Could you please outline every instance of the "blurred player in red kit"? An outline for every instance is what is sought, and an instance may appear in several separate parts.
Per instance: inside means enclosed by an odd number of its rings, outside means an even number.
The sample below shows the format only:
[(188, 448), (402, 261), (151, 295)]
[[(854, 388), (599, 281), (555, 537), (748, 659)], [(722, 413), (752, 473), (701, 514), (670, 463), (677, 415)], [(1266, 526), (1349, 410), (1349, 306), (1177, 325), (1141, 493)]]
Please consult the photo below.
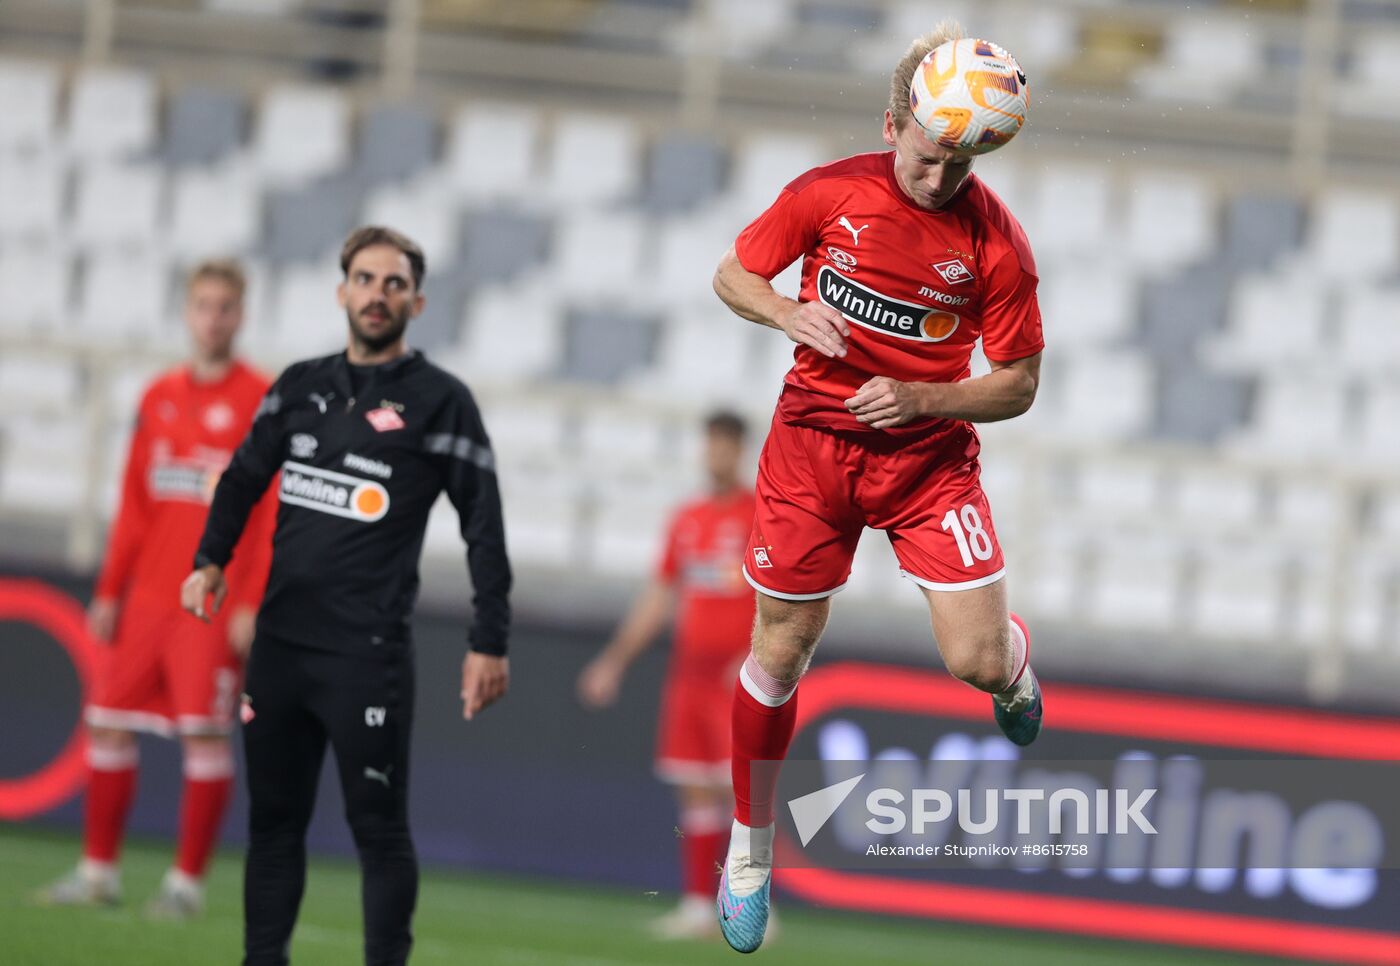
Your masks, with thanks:
[(175, 861), (146, 911), (157, 918), (187, 918), (203, 909), (203, 877), (231, 791), (234, 769), (229, 737), (239, 696), (242, 664), (254, 634), (254, 619), (268, 570), (273, 503), (260, 507), (258, 523), (240, 545), (238, 593), (217, 621), (207, 625), (181, 611), (180, 586), (200, 538), (215, 484), (247, 430), (269, 381), (233, 356), (233, 343), (243, 320), (244, 273), (234, 261), (207, 261), (189, 274), (184, 314), (193, 349), (190, 361), (158, 376), (144, 392), (130, 446), (119, 507), (89, 613), (91, 634), (110, 647), (85, 714), (89, 735), (83, 857), (77, 869), (42, 892), (41, 901), (67, 905), (112, 904), (121, 900), (117, 860), (136, 783), (138, 748), (134, 732), (151, 732), (181, 740), (184, 778)]
[[(857, 155), (818, 167), (798, 177), (741, 233), (714, 275), (717, 294), (739, 316), (780, 331), (797, 345), (759, 466), (754, 527), (745, 558), (745, 575), (759, 593), (752, 652), (741, 669), (733, 700), (733, 780), (737, 809), (716, 908), (722, 931), (733, 948), (750, 952), (762, 942), (768, 915), (772, 862), (774, 776), (753, 779), (751, 762), (783, 760), (793, 733), (798, 684), (827, 621), (831, 596), (845, 585), (859, 536), (866, 527), (886, 531), (906, 576), (924, 591), (942, 660), (953, 675), (990, 695), (995, 719), (1010, 741), (1028, 745), (1041, 730), (1041, 689), (1028, 666), (1029, 637), (1023, 621), (1009, 613), (1004, 564), (979, 476), (979, 439), (971, 423), (1010, 419), (1028, 410), (1036, 394), (1043, 343), (1035, 264), (1025, 234), (1001, 201), (971, 171), (973, 159), (930, 141), (910, 115), (910, 80), (925, 54), (961, 32), (946, 26), (914, 42), (894, 70), (882, 134), (891, 151)], [(775, 292), (769, 280), (800, 257), (803, 283), (796, 302)], [(970, 358), (978, 338), (992, 371), (970, 379)]]
[(627, 667), (650, 645), (676, 613), (674, 647), (664, 691), (655, 768), (661, 780), (675, 786), (680, 814), (679, 828), (684, 892), (680, 906), (655, 924), (657, 933), (666, 938), (700, 937), (716, 933), (712, 904), (733, 797), (730, 785), (730, 698), (735, 674), (746, 653), (754, 619), (754, 593), (743, 578), (741, 568), (754, 513), (753, 490), (741, 481), (746, 428), (740, 416), (718, 411), (705, 420), (704, 463), (709, 485), (707, 494), (680, 507), (671, 519), (658, 569), (606, 647), (584, 669), (577, 684), (581, 701), (597, 709), (615, 703)]

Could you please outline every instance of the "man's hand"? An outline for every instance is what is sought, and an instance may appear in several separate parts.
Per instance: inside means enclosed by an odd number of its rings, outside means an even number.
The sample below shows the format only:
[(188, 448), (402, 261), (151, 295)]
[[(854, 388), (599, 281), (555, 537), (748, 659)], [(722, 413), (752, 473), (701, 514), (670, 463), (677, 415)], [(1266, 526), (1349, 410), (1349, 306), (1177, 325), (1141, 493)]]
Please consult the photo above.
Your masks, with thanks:
[(812, 347), (827, 357), (844, 357), (847, 353), (845, 340), (850, 334), (849, 326), (840, 312), (819, 302), (803, 302), (795, 305), (790, 312), (776, 320), (784, 333), (794, 342)]
[(102, 643), (110, 643), (114, 636), (119, 612), (118, 602), (111, 598), (94, 598), (90, 603), (87, 614), (87, 624), (90, 635), (96, 640)]
[(253, 606), (238, 606), (231, 612), (227, 626), (227, 637), (230, 648), (240, 660), (246, 662), (255, 636), (257, 611)]
[(857, 417), (858, 421), (877, 429), (882, 429), (900, 426), (928, 415), (924, 409), (920, 389), (921, 384), (905, 383), (883, 375), (869, 380), (850, 398), (845, 401), (845, 407)]
[[(182, 583), (180, 593), (181, 604), (182, 608), (207, 623), (213, 614), (218, 613), (228, 592), (228, 588), (221, 567), (211, 564), (193, 571)], [(212, 595), (212, 606), (206, 611), (206, 602)]]
[(467, 720), (473, 720), (474, 716), (498, 700), (506, 693), (509, 683), (509, 670), (508, 659), (503, 656), (495, 656), (477, 652), (469, 652), (463, 661), (461, 697), (464, 703), (463, 717)]
[(624, 666), (604, 654), (589, 662), (581, 672), (577, 681), (577, 693), (580, 701), (585, 707), (596, 710), (611, 706), (617, 699), (624, 673)]

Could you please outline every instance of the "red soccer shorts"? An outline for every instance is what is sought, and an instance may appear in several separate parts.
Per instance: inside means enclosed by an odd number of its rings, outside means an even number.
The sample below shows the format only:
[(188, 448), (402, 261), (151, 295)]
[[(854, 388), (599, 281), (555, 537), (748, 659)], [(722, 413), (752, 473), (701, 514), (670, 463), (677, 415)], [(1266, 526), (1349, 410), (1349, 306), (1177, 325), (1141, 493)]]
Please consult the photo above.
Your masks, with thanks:
[(86, 710), (86, 719), (92, 726), (152, 732), (166, 736), (177, 734), (229, 734), (241, 684), (241, 664), (227, 644), (226, 620), (206, 624), (179, 609), (127, 603), (122, 609), (118, 628), (95, 685), (93, 698)]
[(669, 671), (663, 692), (654, 772), (663, 781), (676, 785), (726, 786), (730, 783), (732, 698), (739, 667), (743, 660), (743, 654), (730, 662), (675, 663)]
[(942, 591), (965, 590), (992, 584), (1004, 575), (1004, 559), (993, 528), (989, 505), (980, 483), (979, 442), (970, 425), (963, 423), (932, 438), (911, 442), (841, 433), (789, 424), (775, 417), (760, 459), (756, 492), (757, 508), (744, 573), (756, 590), (773, 597), (791, 600), (819, 599), (838, 592), (846, 584), (859, 537), (865, 527), (886, 531), (904, 574), (924, 588)]

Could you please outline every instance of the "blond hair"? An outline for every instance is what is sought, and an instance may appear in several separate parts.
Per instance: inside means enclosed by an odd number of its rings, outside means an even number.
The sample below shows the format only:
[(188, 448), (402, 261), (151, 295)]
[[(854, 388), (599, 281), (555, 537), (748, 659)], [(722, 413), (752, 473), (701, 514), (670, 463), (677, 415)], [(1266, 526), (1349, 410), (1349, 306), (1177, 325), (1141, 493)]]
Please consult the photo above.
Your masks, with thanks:
[(246, 274), (242, 266), (237, 260), (229, 258), (217, 258), (200, 261), (189, 273), (185, 284), (188, 290), (201, 280), (210, 279), (222, 282), (234, 289), (239, 299), (243, 298), (247, 285)]
[(915, 39), (897, 64), (891, 77), (889, 107), (897, 129), (902, 130), (905, 123), (911, 118), (910, 103), (910, 90), (915, 70), (927, 54), (947, 41), (961, 39), (965, 36), (962, 26), (956, 21), (946, 20), (939, 23), (932, 31)]

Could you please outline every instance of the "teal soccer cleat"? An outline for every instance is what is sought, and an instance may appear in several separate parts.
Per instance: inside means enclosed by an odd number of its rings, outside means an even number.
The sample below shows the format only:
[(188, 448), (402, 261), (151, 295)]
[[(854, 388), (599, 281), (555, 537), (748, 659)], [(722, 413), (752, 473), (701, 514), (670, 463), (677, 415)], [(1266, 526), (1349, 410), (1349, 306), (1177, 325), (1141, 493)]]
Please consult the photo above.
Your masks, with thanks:
[(770, 906), (771, 872), (757, 891), (741, 898), (735, 896), (729, 887), (728, 863), (721, 878), (716, 904), (720, 928), (727, 943), (738, 952), (749, 953), (756, 951), (763, 942), (768, 925)]
[(1019, 711), (1006, 711), (997, 701), (993, 701), (995, 719), (1002, 732), (1010, 741), (1019, 746), (1026, 746), (1031, 744), (1041, 732), (1043, 716), (1043, 704), (1041, 688), (1029, 666), (1024, 673), (1030, 674), (1034, 697), (1030, 705)]

